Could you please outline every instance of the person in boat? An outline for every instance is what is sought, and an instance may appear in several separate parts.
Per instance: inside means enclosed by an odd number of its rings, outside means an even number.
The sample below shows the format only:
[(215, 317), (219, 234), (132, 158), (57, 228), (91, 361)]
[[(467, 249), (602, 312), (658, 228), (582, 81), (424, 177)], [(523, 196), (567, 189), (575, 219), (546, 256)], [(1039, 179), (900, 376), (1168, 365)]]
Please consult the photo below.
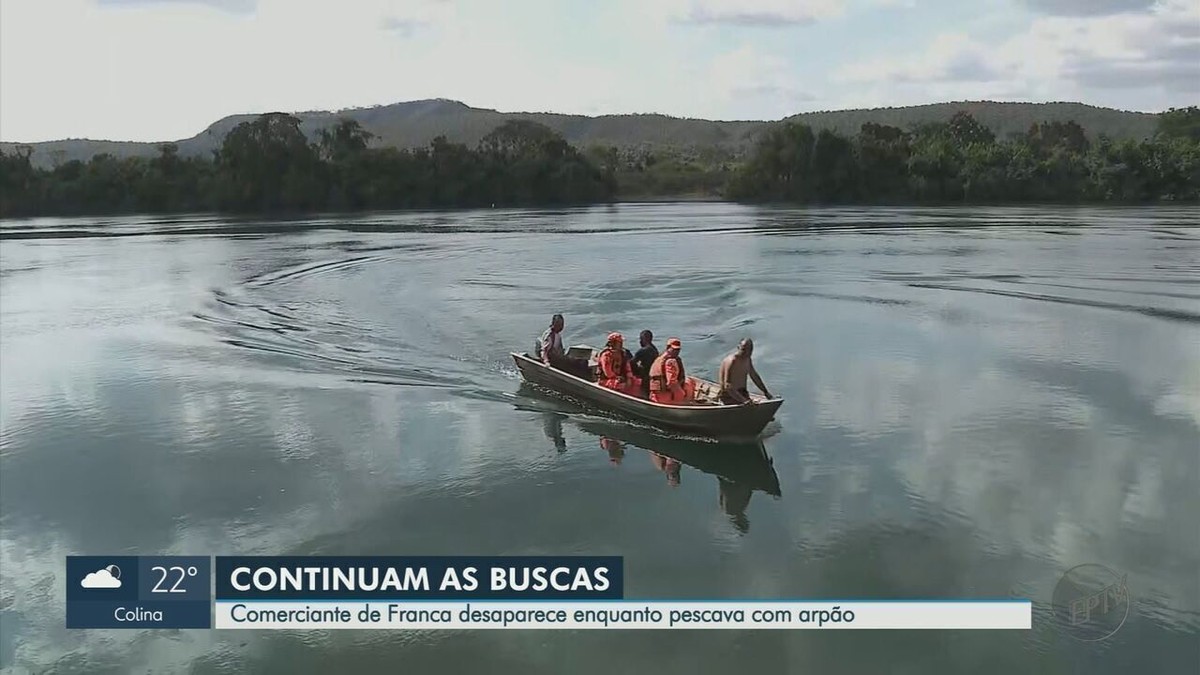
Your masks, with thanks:
[(591, 380), (591, 371), (586, 360), (568, 357), (564, 348), (561, 335), (562, 331), (565, 326), (565, 320), (562, 314), (555, 314), (552, 318), (550, 325), (539, 339), (537, 356), (544, 363), (553, 368), (567, 372), (587, 380)]
[(597, 383), (606, 388), (624, 392), (629, 392), (634, 385), (631, 365), (632, 357), (624, 347), (623, 336), (616, 331), (608, 335), (606, 346), (598, 355), (597, 360), (600, 372)]
[(694, 394), (694, 385), (687, 377), (680, 353), (682, 347), (679, 339), (674, 337), (667, 340), (665, 351), (657, 357), (651, 366), (649, 374), (650, 383), (649, 390), (650, 400), (657, 403), (677, 405), (687, 405), (692, 401)]
[(641, 331), (639, 338), (640, 348), (632, 358), (632, 369), (635, 376), (638, 380), (640, 391), (643, 398), (649, 399), (650, 389), (650, 368), (659, 355), (659, 351), (653, 343), (653, 333), (647, 329)]
[(739, 343), (738, 348), (721, 362), (718, 375), (719, 392), (718, 396), (722, 403), (729, 405), (740, 405), (753, 403), (747, 387), (747, 376), (751, 379), (768, 399), (772, 398), (766, 386), (754, 367), (752, 360), (753, 341), (747, 337)]
[(629, 395), (633, 396), (637, 396), (640, 391), (640, 381), (636, 374), (632, 373), (633, 355), (627, 347), (623, 347), (623, 351), (625, 359), (625, 363), (630, 365), (630, 374), (628, 378), (628, 383), (626, 387), (623, 391)]

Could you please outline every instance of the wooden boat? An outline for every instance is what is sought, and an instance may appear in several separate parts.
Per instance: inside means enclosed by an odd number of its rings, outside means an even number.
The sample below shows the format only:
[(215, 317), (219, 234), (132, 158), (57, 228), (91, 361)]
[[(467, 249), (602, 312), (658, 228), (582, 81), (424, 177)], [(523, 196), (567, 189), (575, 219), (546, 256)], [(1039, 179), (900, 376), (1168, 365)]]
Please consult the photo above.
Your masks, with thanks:
[[(696, 434), (707, 437), (757, 437), (774, 417), (783, 402), (780, 398), (768, 399), (758, 394), (751, 394), (754, 403), (745, 405), (725, 405), (717, 399), (718, 383), (688, 375), (695, 388), (694, 400), (686, 404), (663, 404), (609, 389), (566, 372), (548, 366), (529, 354), (512, 352), (512, 357), (523, 378), (528, 382), (586, 402), (607, 412), (636, 419), (660, 428)], [(587, 359), (595, 371), (597, 367), (593, 357), (598, 351), (584, 344), (570, 347), (567, 356)]]

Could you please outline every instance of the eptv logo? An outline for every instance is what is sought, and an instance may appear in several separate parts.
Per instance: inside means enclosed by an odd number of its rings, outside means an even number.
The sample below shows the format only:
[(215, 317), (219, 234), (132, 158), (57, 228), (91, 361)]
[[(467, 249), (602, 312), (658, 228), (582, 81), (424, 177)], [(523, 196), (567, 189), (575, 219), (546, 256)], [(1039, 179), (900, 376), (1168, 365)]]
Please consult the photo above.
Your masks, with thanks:
[(1127, 619), (1130, 603), (1126, 575), (1118, 575), (1112, 570), (1099, 564), (1082, 564), (1068, 570), (1055, 587), (1052, 605), (1059, 626), (1072, 636), (1085, 641), (1098, 641), (1106, 639), (1118, 631)]

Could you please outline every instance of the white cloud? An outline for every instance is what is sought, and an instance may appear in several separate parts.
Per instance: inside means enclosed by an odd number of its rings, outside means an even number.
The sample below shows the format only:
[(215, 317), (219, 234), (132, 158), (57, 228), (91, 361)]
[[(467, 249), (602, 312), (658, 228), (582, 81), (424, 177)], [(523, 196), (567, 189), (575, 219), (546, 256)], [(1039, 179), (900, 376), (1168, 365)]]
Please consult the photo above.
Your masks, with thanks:
[[(478, 0), (356, 0), (352, 2), (269, 0), (6, 0), (0, 6), (0, 138), (7, 141), (34, 141), (70, 137), (154, 141), (188, 138), (226, 115), (270, 111), (335, 110), (426, 98), (452, 98), (480, 108), (591, 114), (656, 113), (707, 118), (778, 118), (812, 107), (817, 93), (824, 108), (852, 105), (900, 105), (961, 98), (1068, 99), (1143, 109), (1180, 103), (1196, 70), (1196, 13), (1186, 2), (1172, 2), (1151, 14), (1080, 17), (1040, 14), (1021, 35), (983, 43), (967, 30), (933, 24), (921, 29), (944, 33), (919, 53), (895, 53), (837, 68), (844, 51), (828, 47), (851, 40), (869, 55), (879, 26), (859, 27), (855, 20), (914, 3), (910, 0), (664, 0), (653, 2), (625, 0), (603, 5), (545, 2), (534, 11)], [(797, 41), (788, 33), (767, 33), (749, 48), (731, 49), (727, 27), (796, 26), (823, 21)]]
[(844, 11), (844, 0), (673, 0), (665, 4), (673, 20), (683, 23), (773, 27), (809, 23), (838, 16)]
[(1015, 64), (1005, 62), (989, 51), (986, 45), (974, 42), (967, 35), (960, 33), (945, 33), (937, 37), (924, 53), (906, 58), (885, 57), (846, 66), (836, 72), (837, 77), (849, 82), (869, 82), (886, 81), (906, 83), (914, 82), (957, 81), (995, 81), (1001, 79), (1004, 73), (1013, 71)]
[[(620, 35), (620, 45), (598, 51), (557, 38), (556, 30), (575, 10), (533, 17), (500, 5), (421, 0), (362, 0), (344, 5), (330, 1), (260, 0), (252, 13), (236, 14), (189, 2), (171, 1), (118, 10), (100, 8), (91, 0), (62, 0), (53, 6), (39, 0), (5, 0), (0, 13), (0, 138), (7, 141), (35, 141), (70, 137), (154, 141), (188, 138), (226, 115), (270, 111), (332, 110), (428, 98), (451, 98), (476, 106), (510, 110), (596, 114), (646, 112), (686, 115), (715, 114), (711, 91), (701, 80), (706, 60), (660, 30), (667, 19), (652, 8), (623, 3), (599, 12), (592, 32)], [(54, 25), (56, 49), (48, 50), (38, 26)]]
[(1114, 14), (1135, 11), (1144, 11), (1152, 8), (1157, 0), (1023, 0), (1023, 4), (1036, 11), (1054, 15), (1073, 16), (1090, 16)]
[(1035, 18), (1025, 31), (996, 42), (979, 41), (963, 33), (942, 33), (923, 52), (908, 57), (872, 59), (844, 66), (834, 71), (835, 82), (874, 85), (871, 94), (901, 105), (904, 99), (1021, 98), (1062, 100), (1082, 97), (1088, 91), (1120, 90), (1128, 101), (1130, 91), (1139, 91), (1138, 100), (1164, 105), (1186, 105), (1200, 90), (1200, 5), (1168, 1), (1150, 13), (1087, 17), (1046, 16)]
[[(216, 11), (202, 4), (175, 2), (123, 8), (103, 8), (88, 0), (63, 0), (51, 4), (37, 0), (5, 0), (0, 15), (0, 136), (7, 140), (41, 140), (58, 136), (154, 140), (188, 138), (224, 115), (272, 110), (333, 109), (401, 100), (415, 79), (431, 81), (437, 68), (417, 68), (421, 61), (402, 34), (381, 29), (382, 25), (436, 28), (453, 19), (457, 11), (454, 4), (422, 1), (360, 0), (347, 8), (330, 2), (297, 3), (286, 0), (260, 0), (254, 12), (244, 14)], [(487, 61), (483, 48), (460, 44), (459, 61)], [(53, 27), (53, 49), (47, 46), (44, 27)], [(419, 38), (429, 31), (409, 32)]]
[(745, 46), (717, 55), (711, 62), (707, 79), (714, 93), (721, 97), (723, 108), (721, 117), (746, 119), (761, 117), (778, 118), (794, 114), (802, 103), (811, 100), (812, 96), (798, 86), (797, 79), (784, 59), (750, 45)]
[(121, 581), (112, 574), (108, 568), (87, 574), (81, 581), (81, 587), (89, 589), (113, 589), (121, 587)]
[(253, 12), (257, 4), (257, 0), (97, 0), (97, 4), (103, 7), (124, 8), (137, 8), (154, 5), (175, 4), (190, 4), (210, 7), (217, 10), (238, 13), (246, 13)]

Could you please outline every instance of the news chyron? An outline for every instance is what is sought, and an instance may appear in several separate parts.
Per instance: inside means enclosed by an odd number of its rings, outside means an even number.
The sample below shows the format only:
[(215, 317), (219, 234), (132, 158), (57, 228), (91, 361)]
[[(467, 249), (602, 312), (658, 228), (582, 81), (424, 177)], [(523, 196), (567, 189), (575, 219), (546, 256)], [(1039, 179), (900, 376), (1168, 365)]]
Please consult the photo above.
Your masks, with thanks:
[(66, 626), (72, 629), (276, 629), (280, 630), (379, 629), (774, 629), (955, 629), (1030, 630), (1033, 603), (1021, 598), (954, 599), (836, 599), (626, 598), (624, 558), (613, 556), (451, 557), (124, 556), (67, 557)]

